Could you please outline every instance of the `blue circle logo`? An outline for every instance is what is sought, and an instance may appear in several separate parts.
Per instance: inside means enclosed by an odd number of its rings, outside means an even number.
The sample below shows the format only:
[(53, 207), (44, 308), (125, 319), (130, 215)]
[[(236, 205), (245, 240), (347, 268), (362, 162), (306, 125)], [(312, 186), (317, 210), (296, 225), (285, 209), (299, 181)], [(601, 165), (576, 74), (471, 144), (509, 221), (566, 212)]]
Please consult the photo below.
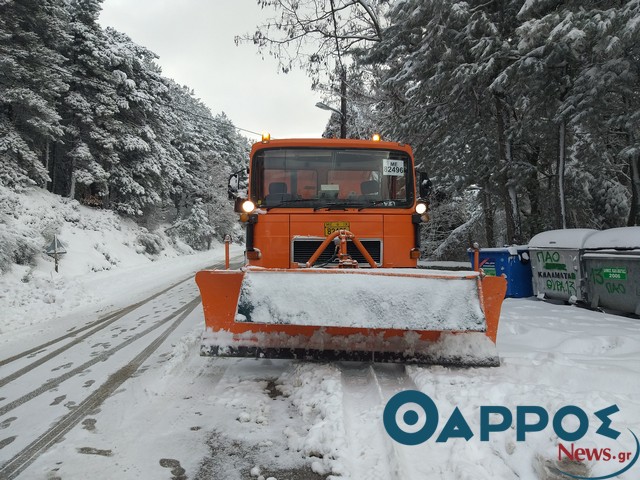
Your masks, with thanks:
[(393, 440), (404, 445), (417, 445), (426, 441), (435, 433), (438, 423), (438, 410), (434, 402), (428, 395), (416, 390), (400, 391), (390, 399), (385, 407), (383, 415), (383, 422), (386, 430)]

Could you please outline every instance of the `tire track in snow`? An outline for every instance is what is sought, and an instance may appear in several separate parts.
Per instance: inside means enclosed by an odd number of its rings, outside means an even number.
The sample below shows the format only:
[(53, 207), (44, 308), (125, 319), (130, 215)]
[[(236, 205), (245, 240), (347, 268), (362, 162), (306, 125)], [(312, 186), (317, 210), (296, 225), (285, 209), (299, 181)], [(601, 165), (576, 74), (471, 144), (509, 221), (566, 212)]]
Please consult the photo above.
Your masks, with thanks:
[[(90, 331), (66, 344), (5, 377), (0, 379), (0, 388), (52, 359), (97, 333), (129, 314), (188, 281), (193, 279), (192, 274), (190, 276), (175, 283), (141, 301), (111, 313), (100, 319), (64, 335), (6, 359), (0, 361), (0, 367), (6, 365), (29, 355), (43, 352), (48, 347), (66, 339), (75, 337), (82, 332), (91, 329)], [(222, 268), (222, 264), (218, 264), (208, 268)], [(239, 265), (235, 263), (234, 267)]]
[[(0, 367), (9, 364), (22, 358), (33, 354), (36, 355), (44, 351), (48, 347), (66, 339), (73, 337), (79, 333), (94, 327), (103, 323), (108, 322), (114, 318), (126, 314), (139, 304), (136, 304), (111, 313), (93, 322), (91, 322), (80, 328), (42, 344), (8, 358), (0, 360)], [(152, 299), (151, 298), (139, 303), (142, 304)]]
[(406, 468), (396, 445), (386, 432), (382, 420), (384, 407), (389, 398), (400, 390), (415, 389), (415, 385), (405, 372), (404, 365), (388, 364), (338, 364), (341, 372), (343, 395), (343, 418), (348, 441), (353, 472), (351, 476), (355, 479), (363, 478), (384, 480), (391, 479), (411, 479), (411, 471)]
[(259, 469), (264, 478), (269, 477), (311, 480), (325, 478), (313, 473), (308, 465), (304, 464), (297, 453), (289, 450), (284, 432), (298, 421), (289, 412), (290, 403), (277, 387), (279, 380), (296, 366), (289, 360), (255, 359), (251, 358), (231, 359), (222, 359), (227, 366), (211, 393), (216, 400), (209, 413), (216, 421), (206, 442), (210, 452), (201, 462), (193, 478), (197, 480), (208, 480), (212, 478), (221, 478), (237, 480), (256, 477), (250, 472)]
[[(96, 328), (77, 338), (65, 345), (53, 351), (24, 367), (1, 379), (0, 380), (0, 387), (1, 387), (26, 374), (41, 365), (61, 354), (72, 347), (80, 343), (120, 319), (140, 306), (141, 305), (136, 305), (125, 308), (114, 314), (110, 315), (79, 330), (74, 332), (75, 334), (85, 330), (89, 327), (99, 324)], [(70, 336), (64, 336), (18, 355), (8, 360), (16, 360), (25, 356), (33, 351), (43, 351), (41, 350)]]
[(195, 302), (200, 302), (200, 297), (197, 297), (186, 305), (178, 309), (149, 327), (126, 340), (114, 347), (94, 357), (90, 360), (69, 371), (64, 374), (49, 380), (44, 383), (39, 387), (6, 404), (0, 408), (0, 418), (12, 410), (34, 398), (56, 387), (65, 381), (84, 371), (90, 367), (98, 363), (106, 360), (114, 354), (137, 340), (143, 337), (167, 323), (173, 318), (178, 315)]
[(142, 333), (145, 334), (175, 318), (172, 323), (131, 361), (114, 373), (96, 390), (76, 407), (20, 452), (0, 467), (0, 479), (12, 480), (28, 467), (33, 461), (55, 443), (82, 420), (87, 414), (99, 406), (110, 396), (127, 380), (133, 376), (143, 363), (152, 353), (156, 351), (167, 338), (200, 303), (200, 298), (198, 297), (182, 307), (158, 324)]
[[(48, 347), (69, 338), (73, 338), (79, 333), (97, 327), (99, 327), (68, 344), (49, 354), (45, 357), (36, 361), (20, 370), (22, 372), (27, 371), (43, 363), (70, 348), (84, 339), (103, 329), (129, 313), (152, 301), (195, 277), (191, 274), (187, 277), (138, 302), (118, 310), (110, 313), (103, 317), (87, 324), (66, 334), (34, 347), (5, 359), (0, 360), (0, 367), (9, 364), (26, 356), (39, 353)], [(17, 372), (0, 380), (0, 387), (8, 383), (19, 376)], [(235, 257), (231, 268), (235, 268), (240, 265), (238, 257)], [(217, 268), (223, 268), (223, 264), (221, 263), (206, 267), (206, 269)]]

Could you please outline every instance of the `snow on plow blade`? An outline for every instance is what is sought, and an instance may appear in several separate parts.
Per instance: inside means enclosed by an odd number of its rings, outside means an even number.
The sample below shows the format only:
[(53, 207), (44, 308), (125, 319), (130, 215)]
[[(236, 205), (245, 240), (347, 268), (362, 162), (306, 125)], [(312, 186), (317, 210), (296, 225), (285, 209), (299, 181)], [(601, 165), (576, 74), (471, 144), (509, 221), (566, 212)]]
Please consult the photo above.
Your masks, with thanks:
[(412, 269), (260, 269), (248, 267), (241, 271), (223, 270), (198, 271), (196, 278), (202, 297), (206, 325), (201, 352), (205, 355), (280, 358), (392, 361), (411, 363), (475, 366), (495, 366), (499, 364), (495, 343), (501, 305), (506, 289), (506, 281), (500, 277), (485, 277), (482, 281), (476, 272), (441, 272), (433, 273)]

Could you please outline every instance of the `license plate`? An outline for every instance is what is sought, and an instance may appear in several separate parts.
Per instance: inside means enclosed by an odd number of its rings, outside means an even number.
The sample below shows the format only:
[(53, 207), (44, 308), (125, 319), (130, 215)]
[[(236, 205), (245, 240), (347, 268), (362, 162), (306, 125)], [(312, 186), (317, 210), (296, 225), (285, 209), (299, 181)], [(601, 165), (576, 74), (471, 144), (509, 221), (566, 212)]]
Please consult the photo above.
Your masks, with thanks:
[(324, 232), (325, 236), (329, 236), (330, 235), (334, 232), (340, 230), (349, 230), (350, 226), (349, 222), (325, 222), (324, 225)]

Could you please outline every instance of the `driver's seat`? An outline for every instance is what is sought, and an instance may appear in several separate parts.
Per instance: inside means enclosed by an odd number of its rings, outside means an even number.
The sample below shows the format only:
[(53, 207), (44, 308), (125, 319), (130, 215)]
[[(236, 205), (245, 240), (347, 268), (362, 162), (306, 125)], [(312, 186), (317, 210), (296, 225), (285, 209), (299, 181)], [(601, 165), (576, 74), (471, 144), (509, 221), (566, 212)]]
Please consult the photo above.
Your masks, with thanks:
[(368, 180), (370, 181), (365, 181), (361, 183), (361, 194), (360, 200), (376, 200), (380, 199), (380, 187), (379, 183), (375, 180)]
[(287, 184), (284, 182), (273, 182), (269, 184), (269, 194), (265, 198), (265, 203), (267, 207), (275, 206), (284, 201), (290, 200), (293, 198), (291, 194), (287, 193)]

